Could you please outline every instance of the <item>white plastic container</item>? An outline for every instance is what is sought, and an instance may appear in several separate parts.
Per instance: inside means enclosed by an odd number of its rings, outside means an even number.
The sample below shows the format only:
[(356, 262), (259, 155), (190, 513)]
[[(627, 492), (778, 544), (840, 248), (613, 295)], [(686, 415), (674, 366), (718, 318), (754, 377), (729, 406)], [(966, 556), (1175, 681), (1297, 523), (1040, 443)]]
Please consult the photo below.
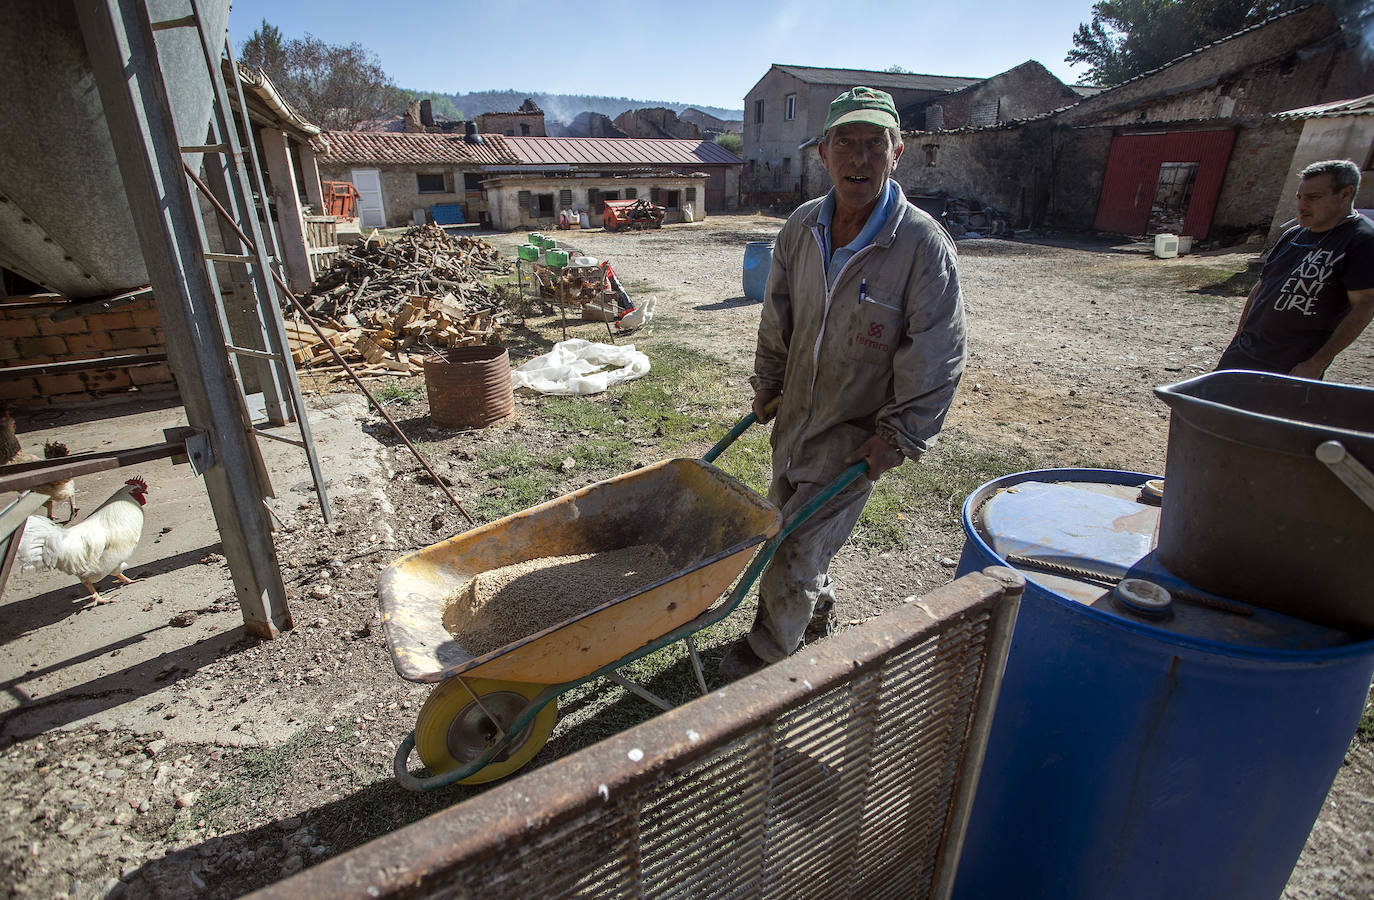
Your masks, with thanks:
[(1178, 236), (1170, 234), (1159, 234), (1155, 236), (1154, 249), (1154, 255), (1158, 258), (1163, 259), (1176, 257), (1179, 252), (1179, 240)]

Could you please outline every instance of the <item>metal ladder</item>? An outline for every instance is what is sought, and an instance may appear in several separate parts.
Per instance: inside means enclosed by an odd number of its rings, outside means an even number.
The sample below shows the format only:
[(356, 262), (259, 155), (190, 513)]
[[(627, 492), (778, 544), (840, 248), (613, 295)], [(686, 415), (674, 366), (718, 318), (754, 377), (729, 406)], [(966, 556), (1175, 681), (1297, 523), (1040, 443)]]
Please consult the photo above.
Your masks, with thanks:
[[(226, 341), (225, 346), (243, 404), (244, 421), (256, 436), (297, 446), (306, 454), (324, 523), (331, 523), (332, 515), (284, 327), (278, 288), (271, 266), (278, 260), (273, 229), (261, 225), (271, 219), (265, 206), (267, 194), (253, 138), (253, 131), (228, 35), (218, 47), (208, 33), (197, 0), (190, 0), (191, 14), (177, 19), (148, 22), (153, 33), (186, 27), (195, 30), (214, 93), (207, 144), (180, 146), (183, 156), (203, 155), (207, 179), (201, 182), (188, 162), (185, 166), (187, 188), (194, 200), (198, 191), (231, 225), (232, 231), (220, 230), (227, 252), (211, 251), (205, 222), (196, 217), (204, 273), (216, 300), (215, 307)], [(232, 340), (216, 263), (244, 267), (254, 296), (259, 332), (266, 349), (238, 346)], [(256, 368), (263, 393), (266, 419), (254, 421), (248, 409), (240, 358), (259, 362)], [(295, 420), (299, 429), (299, 439), (274, 433), (267, 428)], [(261, 222), (253, 191), (263, 200)], [(231, 100), (226, 80), (231, 81), (237, 106)], [(245, 152), (254, 164), (245, 165)]]
[[(241, 358), (258, 367), (276, 355), (318, 486), (320, 478), (300, 398), (285, 351), (284, 328), (269, 286), (256, 291), (263, 349), (245, 354), (232, 349), (215, 264), (224, 261), (208, 256), (204, 214), (184, 159), (187, 152), (211, 153), (224, 162), (226, 197), (237, 194), (238, 214), (228, 214), (242, 245), (231, 265), (243, 265), (264, 282), (281, 278), (271, 267), (242, 163), (222, 72), (209, 71), (213, 96), (200, 98), (214, 107), (215, 135), (204, 147), (185, 148), (205, 136), (177, 134), (154, 30), (166, 32), (168, 51), (186, 71), (215, 70), (227, 45), (227, 35), (209, 41), (200, 6), (186, 17), (180, 0), (86, 0), (73, 6), (91, 68), (167, 343), (167, 354), (190, 426), (184, 440), (187, 457), (204, 481), (248, 635), (270, 639), (293, 624), (266, 499), (272, 492), (256, 435), (263, 433), (247, 414), (238, 364)], [(169, 11), (155, 26), (148, 6)]]

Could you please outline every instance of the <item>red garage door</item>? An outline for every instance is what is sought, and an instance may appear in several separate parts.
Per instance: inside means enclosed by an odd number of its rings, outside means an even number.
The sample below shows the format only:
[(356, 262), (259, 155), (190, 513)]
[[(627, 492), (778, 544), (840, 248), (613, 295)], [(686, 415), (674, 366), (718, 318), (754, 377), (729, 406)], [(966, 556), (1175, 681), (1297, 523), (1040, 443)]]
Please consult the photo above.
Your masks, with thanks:
[(1120, 135), (1112, 141), (1094, 228), (1100, 231), (1128, 234), (1171, 232), (1203, 239), (1208, 232), (1235, 136), (1232, 130)]

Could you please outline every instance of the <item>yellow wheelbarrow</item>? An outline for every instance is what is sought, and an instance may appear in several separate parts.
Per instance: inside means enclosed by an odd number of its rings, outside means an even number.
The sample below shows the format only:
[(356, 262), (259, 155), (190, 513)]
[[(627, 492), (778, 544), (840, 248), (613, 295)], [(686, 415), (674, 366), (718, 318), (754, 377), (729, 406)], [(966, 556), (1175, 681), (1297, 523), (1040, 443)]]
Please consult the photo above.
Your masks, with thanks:
[[(557, 696), (602, 675), (668, 710), (672, 705), (620, 676), (615, 670), (681, 639), (686, 643), (700, 691), (708, 692), (692, 634), (733, 613), (784, 537), (866, 470), (865, 462), (855, 463), (786, 523), (777, 508), (710, 464), (757, 419), (750, 412), (704, 457), (666, 460), (584, 488), (404, 556), (382, 571), (378, 583), (383, 622), (395, 668), (407, 680), (438, 685), (418, 714), (416, 729), (398, 748), (393, 765), (398, 782), (410, 790), (430, 790), (454, 783), (477, 784), (505, 777), (528, 763), (549, 739), (557, 716)], [(463, 623), (470, 618), (468, 585), (480, 573), (539, 558), (602, 553), (647, 543), (663, 548), (673, 574), (479, 656), (462, 648)], [(410, 754), (416, 748), (429, 775), (420, 778), (407, 771)], [(743, 570), (727, 600), (716, 603)]]

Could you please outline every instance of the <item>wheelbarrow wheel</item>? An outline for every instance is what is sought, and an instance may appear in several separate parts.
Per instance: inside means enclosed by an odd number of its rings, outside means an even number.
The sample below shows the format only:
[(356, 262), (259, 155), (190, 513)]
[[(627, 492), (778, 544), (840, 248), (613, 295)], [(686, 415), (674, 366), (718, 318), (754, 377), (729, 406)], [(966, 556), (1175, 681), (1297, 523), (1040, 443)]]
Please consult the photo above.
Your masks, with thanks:
[[(419, 712), (415, 732), (416, 749), (429, 772), (436, 775), (470, 763), (482, 755), (498, 735), (491, 717), (496, 719), (502, 729), (508, 728), (528, 703), (544, 689), (545, 685), (477, 678), (465, 679), (452, 678), (437, 686)], [(550, 700), (535, 716), (487, 765), (457, 783), (464, 784), (481, 784), (508, 776), (527, 764), (547, 742), (557, 718), (556, 701)], [(472, 699), (474, 694), (481, 701), (480, 705)]]

